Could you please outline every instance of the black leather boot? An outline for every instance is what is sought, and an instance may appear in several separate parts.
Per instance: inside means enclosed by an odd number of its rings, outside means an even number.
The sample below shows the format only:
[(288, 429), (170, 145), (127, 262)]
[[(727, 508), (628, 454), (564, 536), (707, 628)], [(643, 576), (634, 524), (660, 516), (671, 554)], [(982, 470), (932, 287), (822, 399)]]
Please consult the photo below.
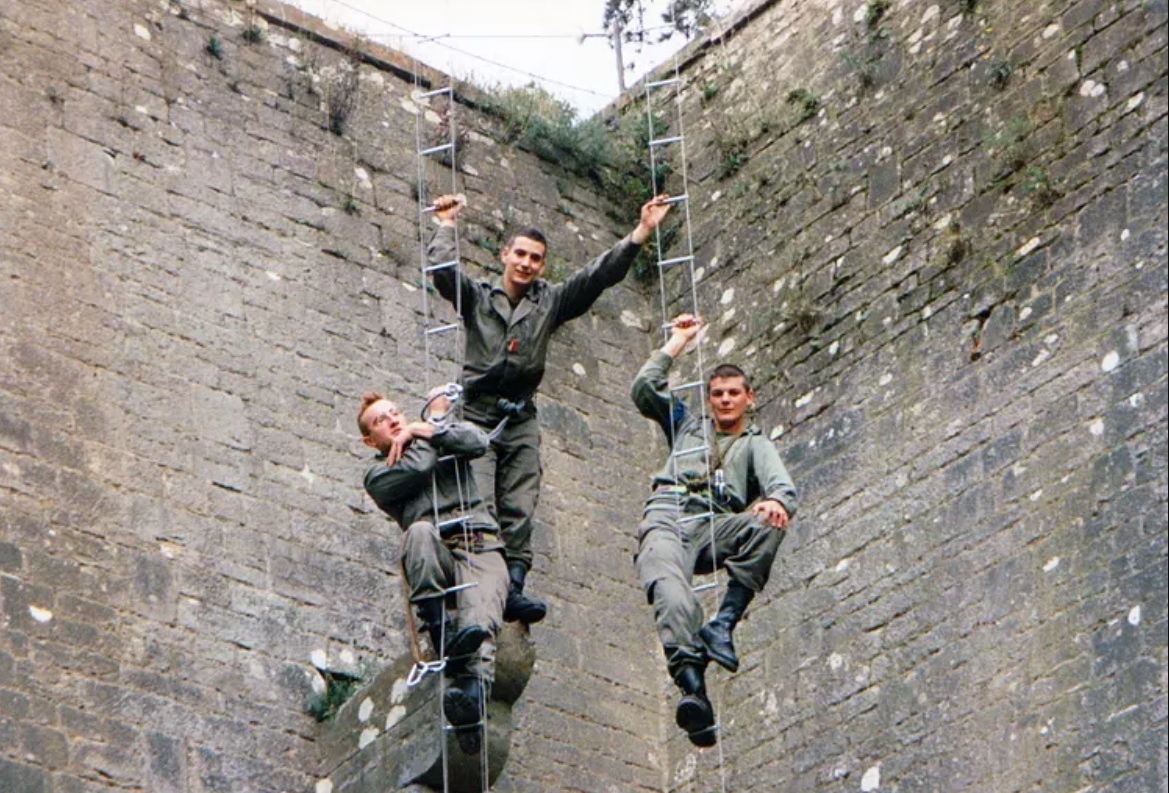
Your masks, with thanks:
[(435, 652), (441, 659), (445, 659), (452, 665), (464, 664), (469, 656), (479, 649), (484, 640), (490, 635), (486, 628), (476, 625), (470, 625), (455, 631), (452, 621), (447, 617), (441, 597), (436, 597), (418, 602), (418, 615), (429, 635)]
[(736, 672), (740, 666), (733, 643), (732, 632), (756, 593), (732, 579), (728, 584), (726, 593), (716, 616), (699, 630), (699, 636), (705, 646), (709, 658), (731, 672)]
[(717, 732), (714, 710), (706, 694), (703, 666), (686, 665), (679, 668), (675, 675), (675, 682), (684, 694), (676, 706), (676, 723), (687, 735), (692, 744), (699, 747), (709, 747), (717, 744)]
[(453, 729), (457, 741), (461, 749), (467, 754), (477, 754), (481, 749), (486, 702), (489, 697), (490, 685), (483, 683), (478, 676), (459, 676), (445, 693), (443, 699), (443, 709), (445, 717)]
[(508, 568), (510, 584), (503, 615), (504, 622), (513, 622), (518, 621), (528, 625), (536, 623), (544, 619), (548, 608), (544, 602), (527, 597), (523, 594), (523, 590), (526, 576), (526, 570), (522, 564), (509, 561)]

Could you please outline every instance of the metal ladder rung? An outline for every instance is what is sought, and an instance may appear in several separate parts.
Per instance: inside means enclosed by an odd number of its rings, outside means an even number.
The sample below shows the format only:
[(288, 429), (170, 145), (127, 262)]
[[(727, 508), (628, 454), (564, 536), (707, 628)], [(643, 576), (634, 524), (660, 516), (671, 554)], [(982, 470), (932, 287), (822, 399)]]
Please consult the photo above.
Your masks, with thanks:
[(653, 81), (646, 84), (646, 88), (650, 89), (672, 85), (681, 83), (682, 82), (680, 78), (672, 78), (658, 81)]
[(692, 588), (692, 592), (696, 593), (700, 593), (702, 592), (719, 587), (717, 582), (711, 582), (709, 583), (703, 584)]
[(682, 136), (674, 136), (672, 137), (658, 139), (649, 141), (649, 145), (651, 148), (680, 142), (684, 141)]
[(459, 262), (457, 259), (437, 264), (429, 265), (423, 268), (423, 273), (431, 273), (436, 271), (458, 266)]
[(442, 529), (447, 527), (464, 523), (467, 521), (469, 516), (458, 516), (453, 518), (441, 521), (437, 524), (437, 528)]
[(453, 586), (442, 591), (441, 596), (445, 596), (448, 594), (464, 590), (470, 588), (480, 585), (478, 581), (471, 581), (466, 583)]
[(670, 457), (678, 458), (707, 453), (709, 448), (706, 444), (701, 446), (693, 447), (679, 451), (672, 452)]
[(425, 149), (418, 152), (419, 156), (426, 156), (453, 150), (455, 144), (451, 143), (448, 143)]
[(685, 524), (698, 522), (711, 519), (715, 517), (715, 513), (711, 511), (704, 512), (692, 515), (688, 515), (678, 519), (678, 524)]
[(668, 198), (661, 202), (661, 204), (666, 205), (672, 205), (688, 201), (688, 194), (680, 194), (682, 195), (675, 196)]
[(687, 255), (684, 256), (658, 261), (658, 265), (661, 269), (679, 264), (694, 262), (694, 255)]
[(449, 86), (447, 86), (442, 88), (419, 94), (417, 98), (423, 99), (444, 94), (451, 93), (453, 89)]
[(457, 329), (461, 327), (459, 323), (451, 323), (446, 325), (425, 329), (425, 335), (437, 335), (437, 334)]
[(677, 386), (670, 389), (671, 394), (686, 391), (697, 389), (706, 385), (703, 381), (699, 380)]

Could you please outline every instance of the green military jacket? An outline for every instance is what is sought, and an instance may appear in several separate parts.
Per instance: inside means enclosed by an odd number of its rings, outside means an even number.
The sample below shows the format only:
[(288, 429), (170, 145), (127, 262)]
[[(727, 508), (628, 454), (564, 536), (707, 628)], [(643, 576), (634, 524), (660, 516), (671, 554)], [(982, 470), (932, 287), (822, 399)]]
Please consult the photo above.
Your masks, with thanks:
[[(498, 398), (525, 405), (519, 419), (535, 416), (535, 394), (544, 374), (549, 340), (559, 326), (585, 313), (606, 289), (623, 280), (640, 248), (627, 237), (562, 283), (553, 284), (538, 278), (514, 308), (499, 282), (457, 278), (454, 267), (437, 270), (431, 275), (440, 294), (460, 309), (466, 331), (466, 345), (462, 376), (465, 417), (481, 423), (495, 423), (505, 415), (497, 405)], [(454, 261), (456, 249), (453, 227), (441, 226), (428, 246), (428, 261), (433, 265)]]
[(633, 384), (631, 396), (642, 415), (657, 422), (665, 434), (671, 453), (662, 468), (653, 475), (653, 485), (681, 485), (692, 491), (707, 491), (711, 489), (707, 471), (707, 455), (704, 451), (708, 438), (714, 440), (709, 455), (720, 460), (724, 483), (721, 494), (713, 493), (715, 506), (723, 511), (740, 512), (758, 499), (773, 499), (781, 503), (789, 515), (794, 517), (797, 505), (797, 491), (774, 445), (755, 424), (749, 425), (739, 437), (717, 433), (713, 420), (692, 414), (684, 402), (671, 396), (668, 383), (668, 373), (673, 363), (671, 356), (659, 350), (653, 353), (638, 374)]
[(461, 530), (464, 522), (468, 529), (498, 533), (498, 527), (478, 493), (464, 460), (484, 455), (489, 445), (487, 435), (472, 423), (459, 422), (437, 431), (431, 440), (414, 439), (408, 446), (400, 459), (392, 466), (385, 465), (385, 455), (377, 454), (377, 462), (368, 468), (364, 480), (365, 489), (377, 505), (394, 519), (403, 530), (419, 520), (440, 524), (465, 516), (467, 520), (458, 522), (444, 536)]

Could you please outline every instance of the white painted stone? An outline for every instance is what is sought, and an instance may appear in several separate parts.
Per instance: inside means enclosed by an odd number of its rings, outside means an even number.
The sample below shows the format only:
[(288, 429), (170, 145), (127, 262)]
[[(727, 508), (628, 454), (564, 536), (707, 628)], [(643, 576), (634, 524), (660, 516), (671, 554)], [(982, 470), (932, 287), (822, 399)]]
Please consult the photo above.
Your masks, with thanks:
[(839, 341), (834, 341), (830, 344), (828, 352), (831, 356), (835, 356), (839, 351), (840, 346)]
[(837, 653), (832, 653), (828, 659), (828, 666), (834, 671), (838, 670), (844, 665), (844, 660), (842, 656)]
[(720, 298), (720, 304), (727, 305), (733, 301), (735, 292), (734, 288), (727, 288), (723, 293)]
[(372, 181), (367, 171), (361, 167), (356, 167), (354, 171), (356, 178), (362, 187), (366, 189), (372, 188)]
[(620, 318), (623, 325), (632, 328), (642, 328), (642, 323), (638, 316), (627, 309), (622, 311)]
[(804, 407), (810, 403), (815, 393), (815, 389), (813, 389), (795, 400), (794, 407), (799, 408)]
[(1127, 617), (1127, 621), (1134, 627), (1140, 624), (1142, 615), (1140, 605), (1136, 605), (1129, 610)]
[(1049, 39), (1057, 35), (1060, 30), (1060, 26), (1058, 23), (1054, 23), (1047, 26), (1042, 33), (1043, 39)]
[(390, 709), (385, 722), (385, 731), (389, 731), (407, 715), (407, 709), (401, 705), (396, 705)]
[(1142, 406), (1145, 402), (1145, 397), (1143, 393), (1135, 393), (1129, 397), (1128, 402), (1131, 407), (1138, 408)]
[(44, 624), (52, 620), (53, 616), (53, 611), (30, 604), (28, 609), (30, 615), (36, 622)]
[(1129, 98), (1127, 105), (1127, 110), (1130, 111), (1135, 109), (1142, 104), (1145, 96), (1143, 92), (1142, 92)]
[(892, 382), (894, 378), (893, 373), (886, 373), (882, 374), (878, 381), (880, 386), (885, 386)]
[(574, 362), (572, 366), (573, 372), (579, 376), (584, 377), (587, 373), (587, 371), (583, 365), (578, 362)]
[(1020, 256), (1024, 256), (1034, 250), (1039, 246), (1041, 241), (1039, 237), (1034, 237), (1030, 239), (1016, 251), (1016, 255)]
[(932, 315), (932, 308), (928, 305), (922, 308), (922, 319), (929, 319)]
[(374, 704), (371, 698), (367, 697), (359, 704), (358, 717), (358, 721), (361, 723), (368, 721), (372, 714), (374, 709)]
[(1019, 320), (1026, 320), (1033, 312), (1033, 310), (1030, 306), (1026, 306), (1020, 310), (1019, 315)]
[(1029, 501), (1036, 502), (1042, 497), (1044, 490), (1041, 488), (1036, 490), (1029, 495)]
[(312, 651), (310, 656), (311, 662), (316, 669), (326, 669), (328, 665), (328, 659), (326, 651), (322, 649), (317, 649)]
[(782, 425), (776, 425), (769, 433), (769, 438), (774, 441), (781, 437), (785, 431), (785, 427)]
[(734, 337), (728, 337), (721, 342), (718, 348), (718, 354), (720, 357), (724, 357), (730, 353), (734, 349), (736, 342)]
[[(695, 272), (694, 277), (695, 283), (701, 282), (705, 273), (705, 267), (698, 267)], [(713, 260), (712, 265), (713, 267)]]
[(331, 780), (327, 778), (317, 781), (314, 790), (315, 793), (333, 793), (334, 786)]
[(1121, 231), (1120, 237), (1122, 241), (1127, 241), (1131, 237), (1131, 233), (1129, 229), (1126, 228)]
[(371, 743), (377, 738), (379, 731), (376, 727), (370, 727), (363, 730), (359, 736), (358, 747), (359, 749), (363, 749)]
[(880, 786), (880, 764), (867, 768), (862, 777), (861, 784), (861, 789), (862, 793), (867, 793), (878, 790)]
[(1044, 572), (1051, 572), (1058, 568), (1061, 562), (1061, 558), (1057, 556), (1050, 559), (1042, 568)]
[(1101, 436), (1104, 434), (1105, 426), (1104, 422), (1102, 418), (1097, 418), (1090, 423), (1088, 427), (1090, 433), (1095, 436)]
[(1101, 368), (1105, 373), (1113, 371), (1119, 364), (1120, 359), (1118, 351), (1109, 351), (1104, 357), (1101, 362)]
[(882, 262), (887, 265), (893, 263), (902, 254), (902, 246), (897, 246), (883, 257)]
[(277, 273), (270, 270), (265, 271), (268, 278), (273, 281), (278, 281), (282, 280), (281, 276)]
[(327, 690), (327, 683), (321, 675), (315, 671), (311, 673), (311, 680), (310, 684), (314, 693), (319, 694), (325, 694)]
[(850, 559), (846, 558), (839, 561), (835, 568), (834, 568), (836, 572), (844, 572), (849, 568), (850, 564)]
[(405, 697), (409, 690), (406, 678), (400, 678), (394, 681), (391, 690), (390, 702), (395, 705), (404, 701)]
[(147, 27), (139, 23), (134, 23), (134, 31), (135, 35), (147, 41), (152, 40), (152, 35)]
[(928, 6), (922, 17), (922, 25), (926, 24), (940, 16), (940, 8), (937, 4)]
[(1031, 367), (1036, 367), (1044, 363), (1050, 358), (1052, 354), (1050, 350), (1044, 349), (1039, 352), (1031, 362)]
[(1083, 97), (1087, 97), (1092, 96), (1097, 84), (1094, 80), (1088, 79), (1082, 83), (1079, 90), (1079, 94)]

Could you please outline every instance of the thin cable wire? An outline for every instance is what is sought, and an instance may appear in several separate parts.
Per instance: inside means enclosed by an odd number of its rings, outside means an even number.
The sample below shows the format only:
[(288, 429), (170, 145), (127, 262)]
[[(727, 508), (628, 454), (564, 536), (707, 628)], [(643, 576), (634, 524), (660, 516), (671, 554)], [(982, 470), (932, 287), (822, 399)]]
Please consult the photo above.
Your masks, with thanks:
[[(443, 43), (440, 39), (456, 38), (450, 34), (431, 35), (419, 33), (340, 0), (327, 0), (332, 3), (360, 14), (374, 21), (394, 28), (411, 37), (418, 39), (418, 43), (433, 43), (460, 55), (476, 60), (493, 67), (507, 70), (521, 76), (544, 83), (606, 99), (613, 99), (613, 95), (574, 85), (540, 75)], [(391, 37), (396, 34), (362, 33), (366, 38), (375, 39)], [(479, 35), (475, 36), (461, 36), (457, 38), (515, 38), (516, 36), (496, 36)], [(401, 49), (405, 50), (404, 42), (405, 36), (398, 34), (396, 37), (403, 42)], [(453, 71), (448, 67), (448, 74)]]

